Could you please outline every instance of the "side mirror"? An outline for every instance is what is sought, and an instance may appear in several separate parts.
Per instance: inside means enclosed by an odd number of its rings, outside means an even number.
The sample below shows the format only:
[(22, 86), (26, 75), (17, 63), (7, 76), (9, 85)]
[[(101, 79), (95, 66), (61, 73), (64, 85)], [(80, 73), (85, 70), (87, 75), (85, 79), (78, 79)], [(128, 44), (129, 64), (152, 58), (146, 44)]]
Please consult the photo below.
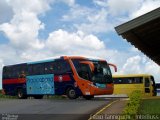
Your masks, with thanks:
[(95, 68), (93, 63), (89, 61), (81, 61), (80, 63), (89, 65), (90, 68), (93, 73), (94, 69)]
[(108, 65), (113, 67), (115, 71), (116, 73), (117, 71), (117, 66), (113, 64), (109, 63), (108, 64)]

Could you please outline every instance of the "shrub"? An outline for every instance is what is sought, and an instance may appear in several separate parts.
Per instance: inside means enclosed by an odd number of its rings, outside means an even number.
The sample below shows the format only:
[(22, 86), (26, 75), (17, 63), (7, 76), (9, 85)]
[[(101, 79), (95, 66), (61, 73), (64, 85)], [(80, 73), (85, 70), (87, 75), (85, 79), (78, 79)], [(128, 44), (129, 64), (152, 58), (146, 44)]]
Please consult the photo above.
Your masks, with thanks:
[(123, 111), (123, 115), (129, 115), (131, 118), (132, 119), (134, 120), (135, 119), (135, 115), (137, 114), (139, 106), (140, 106), (141, 96), (141, 91), (135, 90), (137, 91), (133, 91), (129, 96), (129, 100), (130, 99), (127, 104), (124, 110)]

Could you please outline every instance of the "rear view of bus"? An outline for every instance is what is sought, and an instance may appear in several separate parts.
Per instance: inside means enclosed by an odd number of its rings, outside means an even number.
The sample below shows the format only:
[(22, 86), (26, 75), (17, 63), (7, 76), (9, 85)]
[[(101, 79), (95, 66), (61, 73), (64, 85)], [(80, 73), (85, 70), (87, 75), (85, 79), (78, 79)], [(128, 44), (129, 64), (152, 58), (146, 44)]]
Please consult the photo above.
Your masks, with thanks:
[(132, 93), (133, 91), (138, 90), (142, 92), (142, 96), (146, 97), (151, 96), (156, 96), (157, 90), (156, 92), (156, 87), (154, 77), (152, 75), (144, 74), (132, 74), (128, 75), (115, 75), (113, 76), (114, 88), (114, 94), (118, 95), (122, 94), (120, 95), (124, 94), (128, 95)]
[(32, 62), (13, 65), (5, 66), (3, 69), (3, 80), (2, 80), (4, 92), (8, 95), (16, 95), (20, 98), (26, 98), (29, 96), (40, 99), (41, 98), (45, 95), (67, 95), (69, 99), (74, 99), (80, 96), (82, 96), (87, 99), (90, 99), (94, 97), (94, 95), (101, 95), (112, 94), (113, 92), (113, 87), (112, 74), (109, 65), (114, 66), (116, 70), (116, 67), (112, 64), (108, 64), (105, 60), (93, 59), (83, 57), (67, 56), (63, 56), (58, 58), (49, 60), (38, 61)]

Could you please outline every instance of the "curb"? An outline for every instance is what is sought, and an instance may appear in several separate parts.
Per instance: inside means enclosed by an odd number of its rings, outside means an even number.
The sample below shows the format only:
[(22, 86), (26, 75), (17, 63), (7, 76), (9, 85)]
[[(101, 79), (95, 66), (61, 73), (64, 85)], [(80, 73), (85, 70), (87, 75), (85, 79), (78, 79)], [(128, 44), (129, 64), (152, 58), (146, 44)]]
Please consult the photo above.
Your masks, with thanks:
[(93, 117), (101, 113), (106, 109), (112, 105), (114, 103), (119, 101), (120, 100), (115, 100), (105, 106), (93, 115), (91, 116), (90, 117), (88, 120), (92, 120), (92, 118), (95, 118)]
[(140, 99), (160, 99), (160, 96), (154, 96), (150, 97), (146, 97)]

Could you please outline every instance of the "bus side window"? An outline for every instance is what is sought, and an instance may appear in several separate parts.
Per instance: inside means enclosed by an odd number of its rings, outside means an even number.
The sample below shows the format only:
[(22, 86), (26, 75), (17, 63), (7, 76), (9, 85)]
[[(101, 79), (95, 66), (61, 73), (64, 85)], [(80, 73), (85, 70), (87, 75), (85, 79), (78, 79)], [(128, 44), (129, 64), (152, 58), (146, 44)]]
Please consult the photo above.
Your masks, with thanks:
[(49, 63), (45, 63), (45, 74), (53, 74), (53, 67), (55, 67), (53, 63), (54, 62), (47, 62)]
[(53, 64), (53, 70), (54, 74), (61, 74), (61, 63), (59, 61), (55, 61)]
[(33, 74), (36, 75), (40, 75), (44, 74), (44, 63), (37, 63), (39, 64), (34, 64), (33, 67)]
[(27, 68), (27, 64), (23, 64), (25, 65), (21, 65), (20, 70), (20, 77), (24, 78), (24, 76), (25, 78), (27, 74), (28, 76)]
[(11, 78), (16, 78), (17, 75), (18, 77), (18, 74), (15, 67), (13, 66), (10, 67), (11, 73), (10, 72)]
[(62, 65), (63, 72), (71, 72), (71, 68), (68, 62), (69, 61), (64, 61), (63, 60)]
[(4, 78), (6, 78), (4, 79), (15, 78), (15, 69), (14, 71), (13, 66), (7, 66), (6, 68), (5, 66), (4, 75), (5, 73)]
[(141, 83), (142, 83), (142, 79), (143, 81), (142, 77), (138, 77), (134, 78), (134, 83), (138, 83), (136, 84)]
[(16, 78), (20, 77), (20, 75), (19, 66), (15, 65), (16, 66), (12, 66), (12, 78)]
[(130, 84), (134, 82), (132, 79), (128, 79), (128, 83)]
[(122, 79), (118, 79), (118, 83), (121, 84), (122, 84), (123, 80), (122, 82)]
[(122, 79), (120, 78), (113, 78), (114, 85), (115, 84), (122, 84)]
[(2, 79), (7, 79), (8, 78), (7, 73), (7, 67), (4, 67), (3, 70), (3, 74)]
[(133, 80), (131, 79), (133, 78), (122, 78), (123, 82), (122, 80), (122, 84), (131, 84)]
[(30, 64), (28, 67), (28, 74), (31, 75), (40, 75), (44, 74), (44, 63), (40, 63), (36, 64)]
[(53, 72), (56, 74), (64, 74), (71, 71), (71, 70), (70, 66), (68, 62), (64, 60), (56, 60), (58, 61), (54, 61), (53, 66)]
[(28, 75), (32, 75), (33, 74), (32, 65), (31, 63), (29, 66), (28, 64)]

